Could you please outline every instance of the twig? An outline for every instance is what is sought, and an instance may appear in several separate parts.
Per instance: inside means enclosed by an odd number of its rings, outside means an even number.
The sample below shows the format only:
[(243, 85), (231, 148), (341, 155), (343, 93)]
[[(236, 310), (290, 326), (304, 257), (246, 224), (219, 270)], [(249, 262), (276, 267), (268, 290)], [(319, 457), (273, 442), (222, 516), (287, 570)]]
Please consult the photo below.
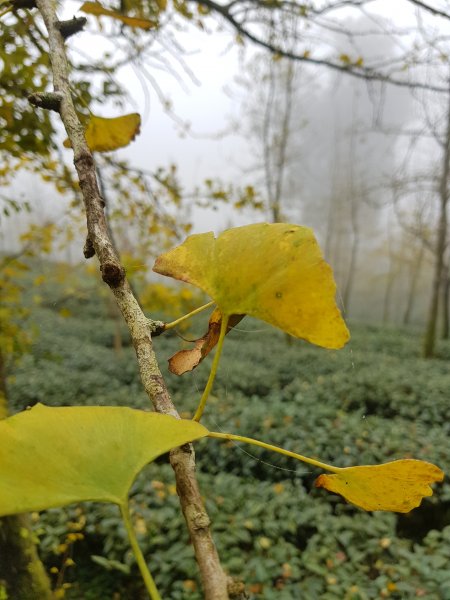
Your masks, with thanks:
[(193, 420), (200, 421), (202, 415), (207, 401), (211, 392), (218, 368), (224, 341), (227, 331), (229, 315), (222, 314), (220, 333), (214, 358), (208, 380), (195, 413)]
[[(261, 32), (266, 31), (262, 25), (259, 30), (252, 31), (248, 25), (252, 21), (248, 17), (247, 11), (241, 10), (248, 18), (238, 18), (236, 8), (242, 3), (236, 0), (223, 5), (215, 0), (189, 0), (222, 17), (243, 38), (277, 56), (284, 57), (296, 61), (323, 67), (361, 79), (368, 81), (389, 83), (396, 86), (412, 89), (421, 89), (430, 90), (443, 93), (447, 91), (445, 87), (430, 85), (423, 81), (410, 81), (386, 74), (371, 67), (357, 64), (348, 64), (325, 58), (317, 58), (310, 56), (308, 52), (296, 52), (282, 48), (280, 44), (274, 43), (269, 39), (265, 39)], [(364, 2), (350, 1), (330, 5), (330, 10), (344, 6), (362, 6)], [(295, 2), (283, 2), (284, 5), (291, 8), (290, 19), (303, 6)], [(409, 0), (415, 4), (430, 11), (431, 7), (418, 0)], [(257, 8), (261, 8), (259, 1), (253, 3)], [(445, 13), (440, 14), (444, 16), (449, 16)], [(320, 12), (314, 11), (317, 16)], [(433, 10), (435, 14), (439, 11)]]
[[(99, 191), (93, 156), (86, 143), (83, 127), (78, 118), (70, 91), (69, 69), (64, 40), (61, 34), (53, 0), (35, 0), (48, 32), (50, 57), (53, 73), (54, 91), (61, 94), (60, 115), (73, 149), (74, 159), (86, 212), (88, 237), (98, 259), (103, 280), (110, 286), (122, 314), (128, 326), (137, 357), (143, 386), (157, 412), (180, 417), (171, 399), (157, 363), (148, 322), (129, 286), (124, 269), (117, 256), (110, 238), (104, 212), (104, 205)], [(170, 460), (175, 473), (178, 494), (194, 548), (203, 584), (205, 599), (210, 600), (228, 600), (227, 584), (209, 528), (210, 520), (205, 510), (195, 475), (195, 455), (191, 444), (171, 451)]]
[(171, 322), (164, 324), (164, 331), (175, 328), (181, 323), (188, 319), (189, 319), (210, 307), (214, 305), (216, 301), (211, 301), (199, 307), (177, 319)]

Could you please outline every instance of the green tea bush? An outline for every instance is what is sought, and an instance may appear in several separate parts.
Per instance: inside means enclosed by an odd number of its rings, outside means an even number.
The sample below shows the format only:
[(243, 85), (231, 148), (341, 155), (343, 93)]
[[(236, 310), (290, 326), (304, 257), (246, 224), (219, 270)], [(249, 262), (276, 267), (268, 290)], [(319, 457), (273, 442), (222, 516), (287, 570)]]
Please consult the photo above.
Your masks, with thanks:
[[(362, 512), (335, 496), (319, 502), (324, 492), (312, 486), (317, 471), (282, 456), (230, 442), (211, 440), (197, 443), (198, 470), (216, 540), (226, 571), (246, 581), (252, 599), (283, 600), (362, 600), (386, 597), (397, 599), (420, 597), (435, 600), (450, 597), (449, 547), (450, 535), (450, 486), (445, 482), (420, 508), (405, 516)], [(440, 359), (424, 362), (418, 358), (419, 336), (408, 332), (355, 326), (350, 348), (337, 352), (316, 349), (301, 342), (287, 343), (285, 336), (246, 319), (228, 337), (214, 392), (204, 422), (213, 431), (230, 431), (264, 439), (285, 448), (345, 466), (373, 463), (411, 456), (435, 462), (448, 471), (450, 451), (447, 391), (450, 381), (446, 363)], [(61, 317), (58, 308), (40, 308), (37, 320), (38, 333), (31, 353), (18, 365), (8, 386), (16, 411), (40, 401), (50, 404), (122, 404), (146, 407), (148, 402), (141, 390), (131, 348), (126, 340), (120, 355), (113, 350), (114, 322), (103, 315), (97, 320), (89, 302), (71, 299), (71, 316)], [(67, 553), (75, 564), (63, 570), (63, 580), (71, 585), (66, 597), (78, 600), (145, 598), (117, 508), (98, 504), (46, 511), (34, 522), (45, 564), (58, 578)], [(141, 548), (150, 561), (157, 585), (166, 599), (201, 600), (192, 550), (179, 511), (172, 473), (163, 456), (144, 470), (132, 489), (132, 510)], [(165, 373), (180, 410), (191, 416), (195, 408), (195, 397), (206, 381), (210, 357), (195, 372), (179, 377)], [(173, 335), (153, 340), (161, 363), (184, 344)], [(69, 533), (79, 533), (84, 537), (66, 544)], [(192, 335), (203, 332), (204, 324), (197, 320)], [(90, 318), (81, 317), (87, 307)]]
[[(299, 482), (250, 481), (238, 476), (223, 473), (216, 476), (201, 474), (201, 484), (208, 496), (207, 507), (213, 520), (215, 537), (228, 573), (242, 577), (248, 583), (252, 598), (329, 598), (335, 600), (343, 598), (406, 598), (419, 596), (437, 600), (444, 597), (449, 583), (448, 562), (450, 527), (431, 531), (420, 544), (396, 536), (396, 515), (383, 513), (371, 514), (355, 511), (337, 500), (331, 503), (320, 502)], [(166, 465), (148, 468), (135, 485), (132, 504), (136, 528), (140, 533), (140, 544), (151, 559), (156, 580), (166, 598), (201, 600), (194, 568), (194, 556), (178, 513), (172, 474)], [(86, 521), (83, 541), (74, 543), (72, 556), (76, 565), (67, 573), (67, 581), (74, 579), (69, 598), (86, 598), (86, 590), (127, 590), (127, 581), (132, 584), (136, 572), (118, 512), (110, 506), (84, 506)], [(41, 544), (47, 563), (58, 564), (58, 541), (66, 538), (64, 512), (69, 523), (79, 520), (80, 514), (71, 508), (42, 514), (38, 529), (47, 532)], [(89, 566), (89, 560), (104, 568), (111, 580), (105, 588), (105, 579)]]

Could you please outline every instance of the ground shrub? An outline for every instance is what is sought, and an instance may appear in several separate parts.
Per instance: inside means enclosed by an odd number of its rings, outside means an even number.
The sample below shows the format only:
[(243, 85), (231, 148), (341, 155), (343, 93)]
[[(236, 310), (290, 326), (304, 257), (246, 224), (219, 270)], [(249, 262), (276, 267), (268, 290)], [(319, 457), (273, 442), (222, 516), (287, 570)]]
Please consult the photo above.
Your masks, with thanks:
[[(227, 572), (246, 581), (252, 598), (271, 600), (362, 600), (389, 597), (394, 599), (421, 597), (430, 600), (450, 599), (450, 485), (438, 485), (434, 496), (408, 516), (364, 512), (313, 486), (317, 471), (281, 456), (230, 442), (203, 440), (196, 446), (199, 478), (213, 524), (214, 536)], [(204, 421), (211, 430), (240, 433), (342, 466), (385, 461), (412, 456), (433, 462), (450, 472), (449, 403), (450, 374), (444, 358), (450, 356), (450, 345), (442, 343), (438, 360), (420, 360), (420, 335), (410, 331), (354, 325), (351, 343), (341, 351), (325, 351), (296, 340), (289, 344), (284, 335), (246, 317), (226, 339), (222, 364)], [(143, 392), (127, 334), (122, 331), (122, 350), (115, 349), (116, 322), (105, 305), (86, 294), (55, 300), (61, 290), (43, 287), (41, 307), (33, 312), (36, 335), (31, 353), (18, 364), (7, 382), (13, 411), (40, 402), (52, 405), (86, 404), (150, 406)], [(73, 600), (134, 599), (145, 597), (116, 507), (97, 504), (48, 511), (33, 517), (42, 555), (55, 583), (61, 579), (72, 584), (67, 596)], [(164, 456), (141, 473), (132, 490), (133, 513), (142, 548), (163, 596), (172, 600), (201, 600), (194, 557), (179, 508), (172, 472)], [(208, 373), (210, 357), (195, 372), (179, 377), (167, 373), (166, 358), (187, 344), (174, 334), (154, 339), (157, 353), (182, 416), (192, 415)], [(193, 330), (182, 335), (193, 338), (205, 329), (205, 317), (196, 319)], [(60, 568), (69, 555), (75, 563), (62, 573)], [(67, 538), (70, 533), (81, 533), (82, 539)]]

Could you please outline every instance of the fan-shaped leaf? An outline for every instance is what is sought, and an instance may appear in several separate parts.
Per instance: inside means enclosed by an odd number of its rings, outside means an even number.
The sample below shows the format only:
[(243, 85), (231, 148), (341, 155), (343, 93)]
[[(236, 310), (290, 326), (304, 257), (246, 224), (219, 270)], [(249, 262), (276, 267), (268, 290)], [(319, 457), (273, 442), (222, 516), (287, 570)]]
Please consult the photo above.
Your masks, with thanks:
[(262, 223), (227, 230), (215, 239), (213, 232), (189, 236), (184, 243), (159, 257), (154, 266), (155, 271), (195, 285), (210, 295), (224, 315), (247, 314), (263, 320), (295, 336), (327, 348), (338, 348), (343, 346), (350, 336), (334, 300), (336, 288), (330, 267), (324, 260), (313, 233), (309, 228), (288, 224), (272, 224)]
[(80, 501), (93, 500), (123, 504), (134, 479), (142, 468), (158, 456), (177, 446), (206, 436), (209, 432), (197, 422), (176, 419), (170, 416), (122, 407), (78, 407), (50, 408), (39, 404), (30, 410), (18, 414), (0, 422), (0, 515), (39, 510)]
[(87, 1), (78, 9), (83, 12), (97, 16), (106, 16), (118, 20), (127, 25), (134, 28), (140, 28), (146, 30), (157, 27), (158, 23), (147, 19), (132, 17), (127, 16), (113, 10), (104, 7), (98, 2), (93, 2)]
[(443, 471), (431, 463), (412, 459), (404, 459), (380, 465), (351, 467), (342, 469), (336, 474), (331, 475), (325, 474), (318, 476), (315, 485), (336, 493), (342, 495), (346, 500), (367, 511), (389, 511), (405, 513), (420, 505), (423, 498), (432, 495), (431, 483), (442, 481), (444, 477)]
[[(139, 133), (141, 120), (139, 113), (133, 113), (113, 118), (105, 118), (96, 116), (92, 116), (89, 121), (85, 132), (86, 140), (89, 147), (92, 151), (103, 152), (113, 151), (119, 148), (127, 146), (135, 137)], [(66, 139), (63, 144), (66, 147), (71, 147), (70, 141)]]

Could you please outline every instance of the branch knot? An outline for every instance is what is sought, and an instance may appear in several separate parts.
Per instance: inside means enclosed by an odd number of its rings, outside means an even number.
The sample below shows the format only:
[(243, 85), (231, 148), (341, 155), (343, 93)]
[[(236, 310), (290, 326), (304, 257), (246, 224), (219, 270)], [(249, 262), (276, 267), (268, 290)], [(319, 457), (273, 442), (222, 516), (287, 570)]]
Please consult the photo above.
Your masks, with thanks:
[(63, 96), (61, 92), (45, 92), (43, 93), (34, 93), (28, 96), (28, 101), (34, 106), (44, 109), (59, 112)]
[(95, 254), (95, 249), (92, 241), (89, 235), (86, 239), (85, 246), (84, 244), (83, 251), (84, 257), (87, 259), (92, 258)]
[(163, 321), (155, 320), (149, 318), (148, 320), (147, 318), (148, 325), (153, 338), (154, 337), (161, 335), (166, 329), (166, 325)]
[(82, 31), (87, 22), (86, 17), (73, 17), (72, 19), (63, 21), (56, 21), (55, 26), (60, 32), (63, 38), (66, 39), (73, 35), (78, 33)]
[(110, 262), (104, 262), (101, 266), (102, 277), (103, 281), (113, 288), (120, 286), (123, 282), (125, 278), (125, 271), (123, 267), (119, 264)]
[(12, 0), (11, 4), (13, 5), (13, 9), (15, 10), (20, 8), (27, 9), (31, 9), (36, 8), (36, 5), (35, 0)]

